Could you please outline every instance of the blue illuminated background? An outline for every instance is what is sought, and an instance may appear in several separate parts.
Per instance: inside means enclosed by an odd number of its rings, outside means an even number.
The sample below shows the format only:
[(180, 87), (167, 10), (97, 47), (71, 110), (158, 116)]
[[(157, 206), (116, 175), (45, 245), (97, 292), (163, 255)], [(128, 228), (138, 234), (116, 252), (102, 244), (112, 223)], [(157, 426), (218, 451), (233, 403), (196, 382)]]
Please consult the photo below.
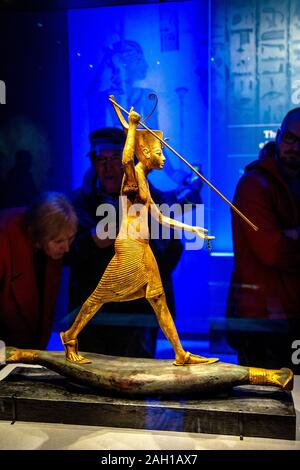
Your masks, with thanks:
[[(88, 160), (85, 156), (89, 148), (88, 135), (95, 128), (110, 125), (119, 125), (107, 99), (109, 94), (114, 94), (118, 102), (127, 109), (132, 106), (145, 117), (153, 105), (148, 99), (149, 93), (156, 92), (159, 102), (157, 110), (148, 122), (150, 127), (161, 129), (171, 145), (192, 163), (200, 165), (201, 172), (231, 201), (236, 184), (243, 172), (245, 165), (256, 158), (264, 143), (274, 138), (280, 122), (286, 111), (300, 103), (299, 58), (300, 6), (296, 0), (251, 0), (247, 2), (218, 0), (204, 1), (170, 2), (69, 11), (68, 17), (70, 66), (72, 150), (72, 181), (74, 186), (79, 185), (88, 166)], [(205, 184), (201, 191), (205, 208), (205, 225), (216, 238), (211, 256), (205, 251), (185, 251), (174, 275), (178, 329), (184, 331), (207, 332), (211, 318), (224, 318), (228, 286), (232, 267), (231, 213), (228, 205)], [(157, 172), (149, 177), (158, 188), (167, 190), (179, 188), (182, 180), (191, 171), (175, 156), (168, 151), (165, 172)]]

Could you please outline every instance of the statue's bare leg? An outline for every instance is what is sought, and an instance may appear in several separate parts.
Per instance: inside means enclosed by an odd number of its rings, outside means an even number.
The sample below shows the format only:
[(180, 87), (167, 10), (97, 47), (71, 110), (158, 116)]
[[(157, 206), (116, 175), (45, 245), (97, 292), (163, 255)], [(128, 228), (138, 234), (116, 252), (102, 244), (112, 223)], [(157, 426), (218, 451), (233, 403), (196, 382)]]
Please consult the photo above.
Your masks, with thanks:
[(90, 363), (93, 362), (89, 359), (85, 358), (78, 353), (78, 343), (77, 336), (81, 331), (97, 312), (103, 304), (99, 303), (92, 302), (89, 297), (82, 306), (74, 322), (70, 328), (66, 331), (60, 333), (61, 340), (63, 344), (66, 354), (66, 359), (71, 362), (80, 363)]
[(171, 344), (174, 350), (175, 354), (175, 358), (174, 365), (181, 366), (185, 365), (200, 364), (206, 364), (216, 362), (219, 360), (216, 358), (206, 358), (202, 356), (195, 355), (185, 351), (182, 347), (176, 328), (169, 310), (167, 304), (165, 294), (163, 294), (156, 297), (146, 299), (150, 302), (150, 303), (155, 312), (158, 322), (164, 334)]

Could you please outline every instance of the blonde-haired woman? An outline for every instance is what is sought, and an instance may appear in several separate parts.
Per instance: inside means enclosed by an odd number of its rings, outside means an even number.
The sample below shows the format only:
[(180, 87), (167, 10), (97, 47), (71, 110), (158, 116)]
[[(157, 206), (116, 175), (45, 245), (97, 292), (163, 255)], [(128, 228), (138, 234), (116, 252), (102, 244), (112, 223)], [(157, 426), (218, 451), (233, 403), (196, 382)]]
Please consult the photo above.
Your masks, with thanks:
[(51, 333), (55, 303), (60, 283), (63, 256), (69, 249), (77, 230), (77, 216), (71, 204), (63, 194), (54, 192), (47, 192), (40, 195), (29, 208), (8, 209), (0, 212), (0, 338), (8, 345), (25, 348), (45, 349)]

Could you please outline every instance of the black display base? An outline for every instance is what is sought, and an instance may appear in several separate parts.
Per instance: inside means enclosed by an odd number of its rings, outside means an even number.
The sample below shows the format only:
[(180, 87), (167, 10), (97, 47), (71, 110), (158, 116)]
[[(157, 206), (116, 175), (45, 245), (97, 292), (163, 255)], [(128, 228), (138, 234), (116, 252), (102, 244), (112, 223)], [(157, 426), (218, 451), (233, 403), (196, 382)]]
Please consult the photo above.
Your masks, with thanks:
[(233, 435), (295, 440), (296, 416), (291, 393), (274, 387), (267, 387), (246, 385), (235, 387), (226, 394), (220, 394), (209, 397), (205, 395), (155, 398), (151, 397), (126, 398), (115, 395), (101, 395), (86, 387), (74, 384), (57, 374), (44, 368), (18, 368), (0, 384), (0, 419), (12, 421), (44, 422), (128, 428)]

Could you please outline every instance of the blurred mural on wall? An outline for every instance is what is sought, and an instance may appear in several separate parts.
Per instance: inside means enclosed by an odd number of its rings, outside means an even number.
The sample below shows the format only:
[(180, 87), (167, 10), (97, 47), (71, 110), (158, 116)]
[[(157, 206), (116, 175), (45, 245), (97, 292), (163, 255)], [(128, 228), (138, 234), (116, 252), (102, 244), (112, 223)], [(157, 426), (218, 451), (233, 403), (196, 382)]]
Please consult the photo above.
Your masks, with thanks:
[[(84, 157), (88, 150), (88, 134), (97, 128), (107, 126), (120, 126), (108, 98), (111, 93), (121, 105), (128, 110), (132, 106), (145, 118), (151, 110), (154, 103), (149, 97), (152, 92), (158, 96), (158, 107), (146, 124), (153, 129), (162, 129), (165, 137), (170, 137), (170, 144), (177, 150), (183, 152), (186, 158), (194, 162), (200, 162), (207, 169), (207, 121), (208, 53), (207, 45), (208, 29), (208, 5), (204, 2), (191, 1), (160, 4), (148, 4), (69, 11), (69, 40), (70, 52), (73, 159), (73, 184), (78, 185), (89, 162)], [(155, 185), (168, 189), (173, 189), (191, 172), (174, 154), (170, 154), (164, 171), (150, 177)]]
[[(242, 175), (246, 164), (257, 158), (259, 150), (265, 142), (274, 139), (280, 122), (286, 112), (290, 109), (300, 105), (300, 2), (296, 0), (250, 0), (246, 2), (239, 0), (212, 0), (211, 51), (211, 97), (212, 133), (211, 176), (216, 185), (220, 179), (220, 186), (227, 197), (232, 198), (238, 178)], [(212, 231), (218, 235), (223, 232), (223, 237), (218, 236), (218, 249), (225, 251), (232, 250), (229, 209), (212, 194), (210, 204), (213, 209)]]

